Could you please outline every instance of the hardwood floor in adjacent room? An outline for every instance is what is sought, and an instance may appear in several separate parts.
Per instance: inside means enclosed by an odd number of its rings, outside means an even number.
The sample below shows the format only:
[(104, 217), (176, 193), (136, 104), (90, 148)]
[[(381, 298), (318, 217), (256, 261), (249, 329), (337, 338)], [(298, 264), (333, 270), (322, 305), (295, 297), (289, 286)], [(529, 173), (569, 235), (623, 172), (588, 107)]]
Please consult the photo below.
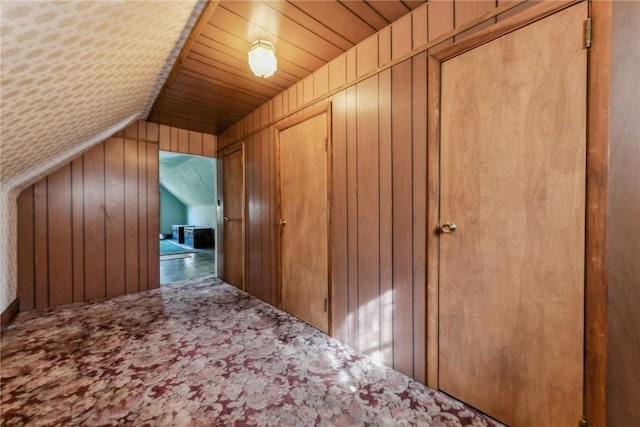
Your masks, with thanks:
[(160, 284), (163, 285), (174, 282), (210, 275), (214, 275), (216, 270), (215, 265), (215, 253), (214, 249), (196, 249), (197, 252), (181, 254), (172, 254), (160, 256)]

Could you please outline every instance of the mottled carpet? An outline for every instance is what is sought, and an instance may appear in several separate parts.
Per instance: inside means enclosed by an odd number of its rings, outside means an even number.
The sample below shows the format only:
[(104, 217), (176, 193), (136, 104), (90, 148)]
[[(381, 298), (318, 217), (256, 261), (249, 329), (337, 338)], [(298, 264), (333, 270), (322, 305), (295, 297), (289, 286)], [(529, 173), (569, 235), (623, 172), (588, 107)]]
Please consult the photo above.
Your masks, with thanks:
[(266, 425), (281, 426), (314, 425), (336, 426), (365, 425), (489, 426), (498, 425), (462, 404), (441, 393), (429, 389), (355, 351), (306, 324), (216, 279), (209, 277), (168, 285), (156, 290), (81, 305), (22, 313), (2, 336), (1, 397), (1, 425), (139, 425), (162, 426)]

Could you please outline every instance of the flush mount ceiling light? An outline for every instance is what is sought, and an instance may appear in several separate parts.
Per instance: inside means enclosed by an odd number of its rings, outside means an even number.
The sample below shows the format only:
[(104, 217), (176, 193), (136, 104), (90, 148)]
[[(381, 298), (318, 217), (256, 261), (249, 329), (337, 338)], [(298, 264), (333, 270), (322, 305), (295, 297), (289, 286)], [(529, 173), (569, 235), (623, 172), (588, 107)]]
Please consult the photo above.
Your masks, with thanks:
[(277, 61), (273, 44), (267, 41), (257, 40), (252, 43), (248, 55), (248, 59), (249, 65), (252, 71), (256, 76), (266, 78), (272, 76), (275, 72), (277, 68)]

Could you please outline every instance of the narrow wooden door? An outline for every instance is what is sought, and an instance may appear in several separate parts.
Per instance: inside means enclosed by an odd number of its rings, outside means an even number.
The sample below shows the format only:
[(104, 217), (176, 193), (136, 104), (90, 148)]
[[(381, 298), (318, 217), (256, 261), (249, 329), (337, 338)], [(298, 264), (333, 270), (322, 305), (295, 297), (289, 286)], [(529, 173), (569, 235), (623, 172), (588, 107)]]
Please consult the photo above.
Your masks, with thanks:
[(325, 332), (329, 332), (329, 317), (328, 308), (329, 299), (328, 226), (329, 219), (328, 195), (327, 112), (326, 112), (280, 130), (279, 139), (280, 242), (281, 254), (280, 271), (282, 308), (292, 314)]
[(586, 121), (586, 51), (583, 46), (583, 23), (587, 16), (586, 1), (441, 63), (441, 143), (439, 323), (439, 385), (442, 390), (512, 426), (576, 426), (583, 415), (583, 359)]
[(244, 259), (244, 215), (245, 207), (244, 202), (245, 198), (244, 191), (244, 167), (243, 150), (241, 148), (223, 156), (223, 268), (223, 279), (227, 282), (236, 286), (240, 289), (244, 289), (245, 264)]

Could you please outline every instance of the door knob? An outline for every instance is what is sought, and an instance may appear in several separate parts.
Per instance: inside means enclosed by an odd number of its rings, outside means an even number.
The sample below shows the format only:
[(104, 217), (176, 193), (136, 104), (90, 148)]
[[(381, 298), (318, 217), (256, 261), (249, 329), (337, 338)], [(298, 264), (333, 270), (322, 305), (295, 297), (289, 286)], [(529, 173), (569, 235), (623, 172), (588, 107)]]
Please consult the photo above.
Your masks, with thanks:
[(224, 216), (223, 219), (224, 223), (228, 223), (230, 220), (228, 217)]
[(281, 227), (284, 227), (286, 224), (286, 220), (282, 219), (279, 219), (277, 225)]
[(454, 233), (456, 230), (456, 226), (455, 224), (451, 222), (447, 222), (440, 225), (439, 224), (438, 231), (441, 233), (448, 233), (446, 234)]

